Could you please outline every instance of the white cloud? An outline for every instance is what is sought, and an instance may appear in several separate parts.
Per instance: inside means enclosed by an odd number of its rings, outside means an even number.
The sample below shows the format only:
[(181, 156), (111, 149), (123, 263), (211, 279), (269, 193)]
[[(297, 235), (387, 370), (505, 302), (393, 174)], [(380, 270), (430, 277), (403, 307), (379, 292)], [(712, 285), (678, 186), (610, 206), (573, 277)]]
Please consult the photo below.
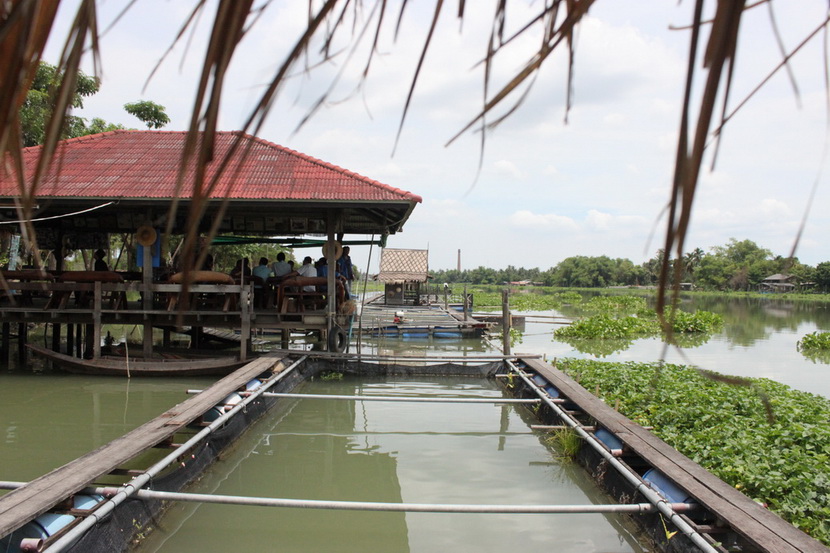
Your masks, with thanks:
[(516, 165), (510, 161), (502, 159), (495, 162), (493, 165), (496, 174), (502, 176), (507, 176), (516, 179), (520, 179), (524, 176)]
[(558, 230), (575, 231), (579, 229), (579, 225), (572, 219), (568, 217), (552, 214), (537, 214), (527, 210), (520, 210), (510, 215), (509, 220), (511, 225), (525, 229), (548, 230)]

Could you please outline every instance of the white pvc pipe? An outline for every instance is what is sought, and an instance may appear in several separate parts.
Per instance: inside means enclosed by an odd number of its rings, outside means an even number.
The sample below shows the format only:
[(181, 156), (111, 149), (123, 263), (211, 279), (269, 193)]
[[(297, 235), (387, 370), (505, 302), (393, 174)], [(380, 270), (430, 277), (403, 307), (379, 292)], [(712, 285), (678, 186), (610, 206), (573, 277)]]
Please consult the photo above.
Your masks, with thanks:
[[(513, 505), (495, 504), (445, 504), (373, 502), (295, 499), (159, 491), (142, 489), (135, 492), (134, 496), (141, 499), (268, 507), (362, 511), (448, 513), (507, 514), (576, 514), (611, 513), (648, 514), (656, 511), (656, 507), (649, 503), (627, 504)], [(119, 492), (118, 488), (105, 487), (85, 488), (85, 493), (110, 496)], [(699, 505), (686, 503), (672, 503), (672, 508), (678, 512), (698, 509)], [(23, 482), (0, 482), (0, 489), (14, 489), (23, 485)]]
[[(285, 393), (269, 393), (262, 394), (268, 397), (273, 397), (307, 399), (343, 400), (362, 401), (410, 402), (439, 403), (514, 404), (536, 404), (541, 403), (541, 399), (491, 398), (484, 398), (480, 397), (474, 398), (467, 397), (447, 398), (400, 396), (335, 395), (323, 394)], [(195, 394), (201, 392), (201, 390), (188, 389), (187, 394)]]

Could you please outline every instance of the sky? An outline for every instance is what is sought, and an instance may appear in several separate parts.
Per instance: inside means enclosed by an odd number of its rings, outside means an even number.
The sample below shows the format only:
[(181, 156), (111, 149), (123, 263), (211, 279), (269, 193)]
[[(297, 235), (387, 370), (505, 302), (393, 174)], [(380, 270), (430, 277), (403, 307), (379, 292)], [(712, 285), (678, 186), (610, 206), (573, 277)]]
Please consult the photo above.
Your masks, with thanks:
[[(484, 93), (481, 61), (486, 51), (495, 3), (482, 0), (468, 4), (463, 23), (456, 16), (456, 2), (446, 2), (398, 139), (405, 102), (434, 8), (434, 1), (408, 4), (397, 38), (393, 34), (397, 6), (392, 9), (367, 78), (361, 79), (367, 49), (351, 50), (345, 40), (334, 45), (335, 59), (292, 76), (257, 136), (423, 197), (401, 233), (389, 237), (387, 247), (429, 249), (430, 269), (455, 269), (460, 257), (461, 269), (520, 267), (548, 269), (570, 256), (608, 256), (643, 263), (661, 247), (675, 156), (690, 33), (681, 29), (691, 18), (693, 3), (664, 0), (641, 2), (597, 1), (577, 32), (572, 109), (565, 110), (567, 62), (563, 52), (548, 59), (518, 109), (486, 136), (483, 152), (480, 132), (469, 131), (446, 144), (478, 114)], [(821, 33), (790, 61), (798, 93), (784, 70), (778, 73), (727, 123), (714, 169), (710, 153), (699, 185), (686, 249), (711, 248), (747, 238), (779, 255), (789, 255), (815, 183), (817, 190), (796, 256), (809, 265), (830, 260), (827, 169), (828, 99), (825, 84)], [(75, 114), (143, 129), (143, 124), (123, 110), (124, 103), (149, 99), (164, 106), (172, 121), (164, 130), (185, 130), (188, 126), (206, 38), (214, 14), (208, 8), (191, 34), (173, 48), (148, 82), (151, 73), (171, 45), (195, 2), (183, 0), (140, 0), (102, 37), (101, 89)], [(234, 57), (223, 97), (219, 130), (239, 130), (284, 57), (306, 26), (308, 1), (286, 0), (270, 4), (247, 34)], [(730, 106), (745, 98), (782, 60), (767, 5), (762, 4), (744, 15)], [(817, 0), (779, 0), (771, 4), (785, 50), (792, 50), (827, 17), (826, 2)], [(508, 81), (538, 43), (539, 31), (532, 31), (503, 50), (493, 72), (491, 90)], [(65, 1), (44, 60), (55, 63), (75, 2)], [(511, 1), (506, 24), (509, 33), (524, 25), (539, 2)], [(361, 270), (377, 271), (378, 250), (355, 246), (351, 258)], [(106, 29), (127, 2), (108, 0), (99, 3), (99, 26)], [(300, 128), (300, 123), (327, 89), (328, 101)], [(363, 18), (377, 17), (366, 1)], [(94, 73), (91, 57), (83, 65), (88, 74)]]

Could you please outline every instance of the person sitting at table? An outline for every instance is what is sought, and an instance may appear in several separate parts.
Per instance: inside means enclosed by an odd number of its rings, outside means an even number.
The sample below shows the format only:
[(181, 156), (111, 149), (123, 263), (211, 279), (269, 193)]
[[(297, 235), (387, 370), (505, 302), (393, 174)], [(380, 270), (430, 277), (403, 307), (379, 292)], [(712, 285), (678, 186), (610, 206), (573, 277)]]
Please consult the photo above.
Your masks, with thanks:
[[(297, 270), (299, 276), (313, 277), (317, 277), (317, 269), (314, 267), (312, 259), (310, 256), (306, 256), (303, 261), (303, 265)], [(304, 286), (303, 289), (304, 291), (311, 292), (315, 291), (315, 286), (311, 285), (309, 286)]]
[(272, 264), (271, 268), (274, 277), (284, 277), (293, 272), (293, 266), (286, 261), (286, 256), (284, 252), (278, 252), (276, 261)]
[[(317, 276), (320, 277), (326, 278), (328, 273), (328, 266), (326, 257), (321, 257), (317, 263)], [(342, 281), (346, 278), (341, 274), (336, 265), (335, 278)], [(325, 286), (320, 290), (325, 292)]]
[(272, 275), (272, 271), (268, 264), (268, 259), (265, 257), (261, 257), (258, 265), (252, 271), (252, 276), (257, 278), (254, 283), (254, 304), (257, 306), (266, 307), (265, 283)]
[(108, 271), (109, 269), (107, 264), (104, 258), (106, 254), (103, 249), (97, 249), (94, 254), (94, 271)]
[[(326, 258), (322, 257), (318, 262), (317, 276), (320, 277), (327, 278), (328, 270), (328, 266)], [(335, 266), (335, 279), (342, 284), (346, 283), (345, 282), (345, 277), (337, 271), (337, 266)], [(327, 292), (327, 285), (323, 284), (318, 286), (318, 291), (325, 293)]]
[(214, 269), (214, 259), (212, 254), (208, 253), (205, 257), (204, 261), (202, 265), (202, 270), (209, 271), (213, 271)]
[(230, 275), (234, 280), (238, 280), (244, 277), (250, 277), (252, 273), (249, 264), (248, 258), (242, 258), (237, 261), (235, 267), (231, 270)]

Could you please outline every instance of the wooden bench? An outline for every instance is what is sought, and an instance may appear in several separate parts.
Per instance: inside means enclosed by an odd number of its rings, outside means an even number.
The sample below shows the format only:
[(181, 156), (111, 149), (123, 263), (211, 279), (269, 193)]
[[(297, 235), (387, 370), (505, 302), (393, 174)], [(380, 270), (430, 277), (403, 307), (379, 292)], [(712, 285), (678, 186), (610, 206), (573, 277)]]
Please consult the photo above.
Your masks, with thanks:
[[(235, 284), (234, 278), (227, 274), (214, 271), (200, 271), (181, 272), (173, 274), (168, 281), (172, 284), (193, 285), (231, 285)], [(213, 294), (196, 293), (187, 295), (186, 304), (190, 309), (219, 307), (221, 302), (221, 310), (225, 312), (236, 307), (236, 295), (221, 293)], [(174, 311), (180, 302), (181, 298), (179, 293), (169, 293), (167, 311)]]
[[(79, 283), (86, 284), (99, 282), (104, 283), (123, 283), (124, 279), (120, 274), (113, 271), (66, 271), (57, 276), (57, 281), (63, 283)], [(45, 309), (65, 309), (73, 290), (55, 290), (47, 303)], [(126, 291), (111, 290), (101, 301), (109, 301), (109, 308), (114, 310), (127, 306)], [(87, 290), (76, 290), (76, 301), (80, 308), (88, 307), (94, 294)]]

